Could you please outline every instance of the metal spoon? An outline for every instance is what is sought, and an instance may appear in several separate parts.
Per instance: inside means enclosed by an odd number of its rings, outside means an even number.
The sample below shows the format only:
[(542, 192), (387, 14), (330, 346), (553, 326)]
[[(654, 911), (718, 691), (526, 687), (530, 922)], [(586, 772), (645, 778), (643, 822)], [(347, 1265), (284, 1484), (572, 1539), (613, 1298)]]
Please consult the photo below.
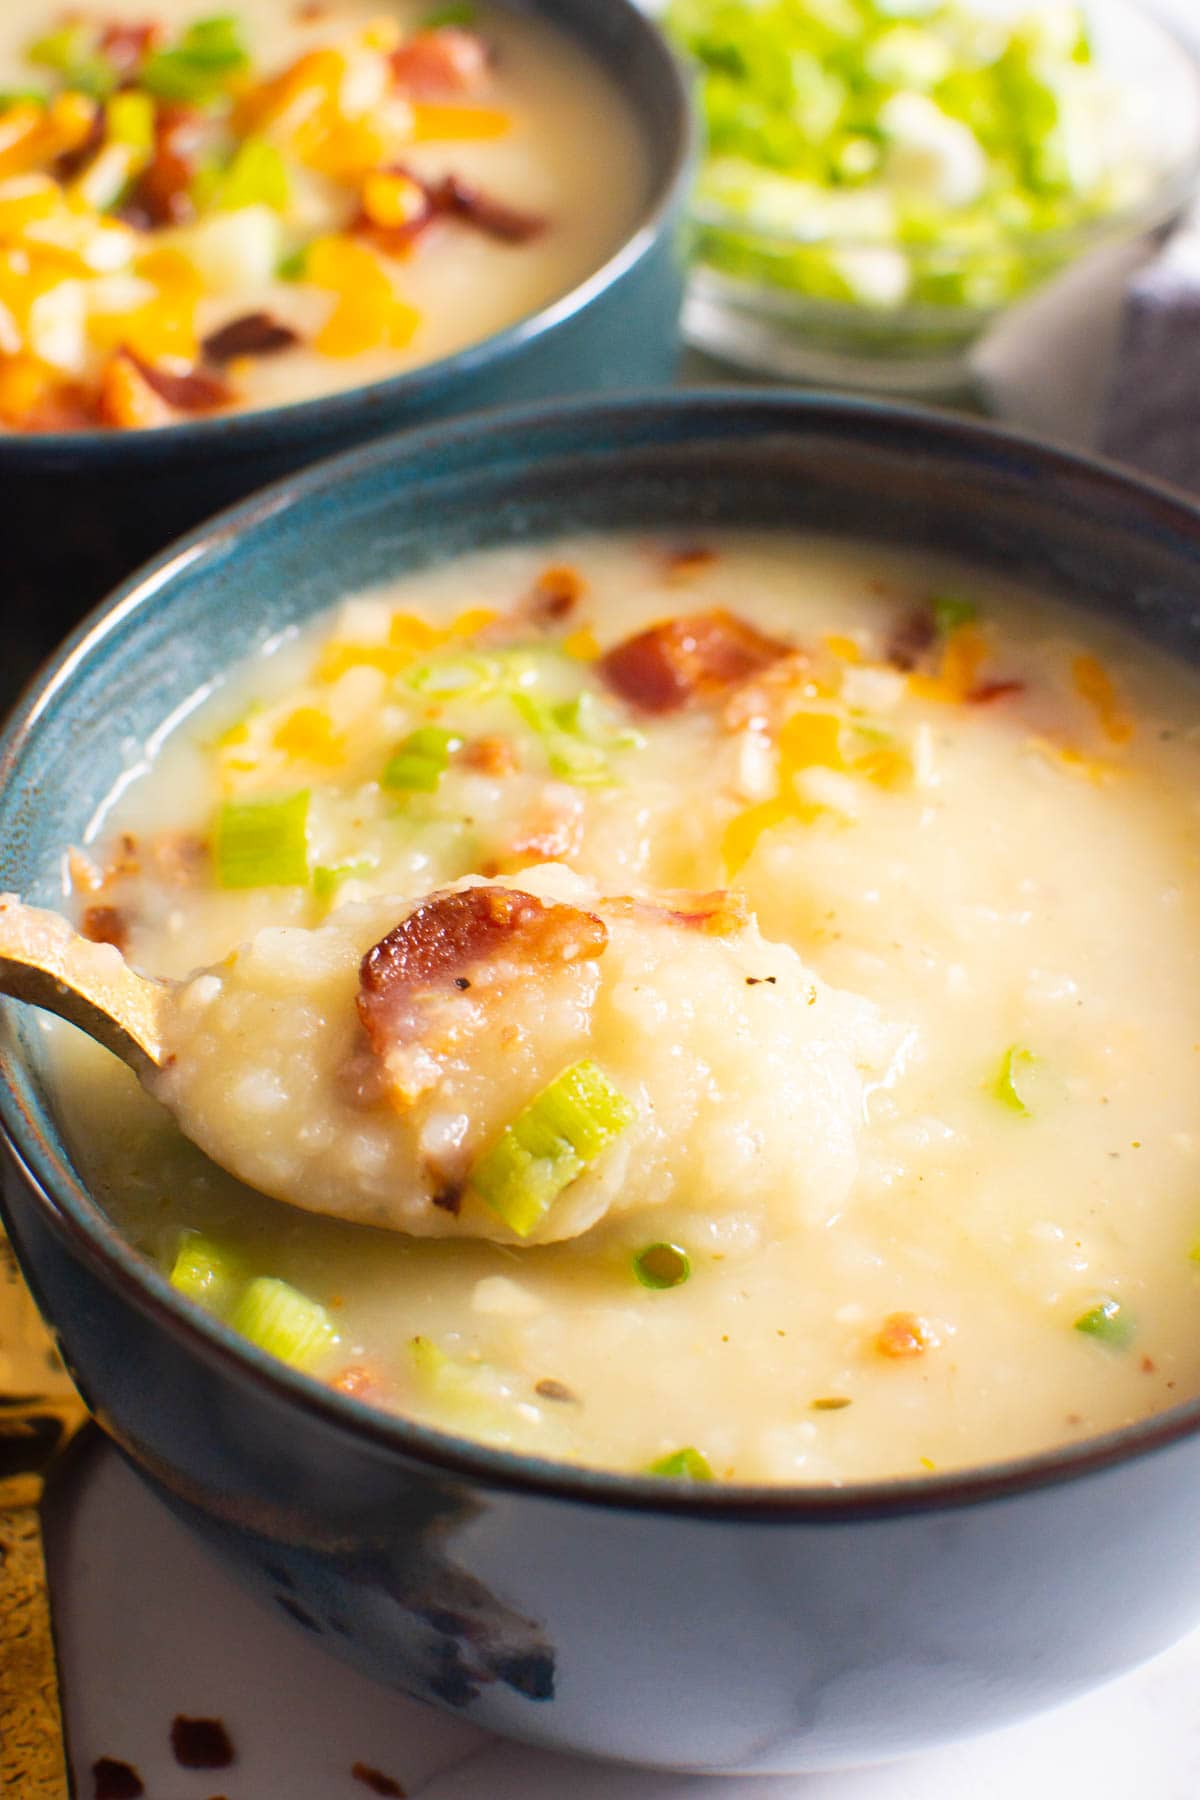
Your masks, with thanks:
[(0, 993), (62, 1016), (122, 1059), (141, 1077), (161, 1065), (164, 1057), (164, 1029), (171, 985), (136, 974), (113, 947), (84, 940), (59, 914), (26, 905), (12, 894), (0, 894)]

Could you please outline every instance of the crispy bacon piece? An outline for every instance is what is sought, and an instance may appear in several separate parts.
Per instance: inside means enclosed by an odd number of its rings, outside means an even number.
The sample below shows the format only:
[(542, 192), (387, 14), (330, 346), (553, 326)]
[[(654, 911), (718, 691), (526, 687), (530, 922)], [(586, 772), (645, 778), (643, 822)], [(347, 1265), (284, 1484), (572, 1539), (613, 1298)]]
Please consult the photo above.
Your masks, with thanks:
[(100, 53), (112, 66), (123, 81), (133, 76), (150, 53), (161, 44), (164, 34), (163, 27), (158, 22), (148, 21), (139, 23), (115, 21), (107, 25), (102, 35), (99, 47)]
[(652, 714), (670, 713), (693, 703), (720, 700), (729, 690), (758, 675), (789, 652), (790, 646), (768, 637), (727, 611), (717, 610), (708, 613), (681, 616), (652, 627), (613, 647), (597, 665), (609, 688), (637, 709)]
[(436, 893), (420, 904), (362, 958), (357, 1010), (373, 1052), (386, 1062), (395, 1095), (409, 1103), (436, 1083), (438, 1038), (446, 1045), (478, 1019), (477, 985), (494, 989), (510, 970), (545, 969), (598, 957), (607, 945), (608, 931), (600, 917), (569, 905), (546, 902), (526, 893), (499, 886), (479, 886), (461, 891)]
[(207, 361), (221, 365), (243, 355), (271, 355), (289, 349), (299, 342), (299, 335), (292, 327), (276, 319), (267, 311), (254, 311), (231, 320), (208, 335), (202, 342), (202, 354)]
[(541, 217), (523, 212), (491, 197), (452, 174), (445, 177), (433, 190), (434, 205), (438, 211), (461, 219), (499, 241), (510, 244), (522, 244), (540, 235), (545, 229), (546, 221)]
[(543, 570), (537, 578), (527, 604), (529, 614), (536, 623), (547, 625), (559, 623), (566, 619), (587, 590), (587, 584), (580, 572), (569, 565), (554, 565)]
[(433, 182), (424, 181), (409, 169), (396, 165), (391, 172), (403, 175), (422, 190), (425, 207), (402, 225), (382, 227), (360, 214), (352, 229), (368, 238), (387, 254), (404, 255), (428, 227), (438, 219), (455, 218), (506, 244), (520, 245), (538, 236), (545, 229), (546, 221), (541, 217), (523, 212), (491, 197), (452, 174)]
[(395, 80), (408, 94), (417, 95), (456, 93), (463, 94), (478, 90), (487, 77), (489, 64), (488, 47), (475, 33), (448, 26), (418, 32), (392, 53), (389, 60)]
[(87, 907), (83, 914), (80, 927), (82, 935), (91, 942), (110, 944), (124, 954), (128, 943), (128, 922), (122, 911), (115, 906), (98, 904)]
[(743, 896), (723, 890), (716, 890), (706, 893), (676, 893), (655, 901), (629, 896), (607, 898), (601, 903), (611, 916), (644, 919), (699, 931), (710, 935), (726, 937), (735, 935), (750, 923), (751, 913)]
[(1023, 693), (1027, 685), (1024, 681), (1015, 679), (995, 679), (980, 683), (970, 690), (966, 697), (970, 704), (987, 704)]
[(461, 761), (472, 769), (485, 774), (498, 777), (513, 773), (519, 766), (515, 747), (509, 739), (496, 735), (491, 735), (468, 741), (461, 753)]
[(921, 659), (933, 646), (937, 638), (937, 624), (933, 613), (929, 608), (919, 607), (908, 611), (900, 620), (892, 632), (886, 651), (886, 659), (891, 666), (906, 673), (916, 668)]
[(552, 794), (537, 804), (502, 851), (502, 866), (512, 871), (546, 861), (560, 861), (577, 854), (582, 840), (582, 809), (577, 795), (561, 789), (561, 800)]
[(127, 348), (119, 353), (127, 356), (149, 387), (174, 411), (189, 414), (208, 413), (230, 403), (234, 394), (222, 378), (197, 368), (177, 372), (149, 363)]
[(685, 545), (668, 552), (666, 560), (666, 578), (670, 585), (684, 585), (694, 575), (718, 561), (718, 552), (711, 548), (698, 545)]
[(101, 373), (98, 408), (100, 423), (119, 429), (152, 428), (169, 424), (182, 415), (210, 413), (231, 402), (232, 391), (222, 379), (197, 369), (175, 372), (150, 364), (124, 345), (108, 360)]
[(204, 115), (195, 108), (175, 104), (160, 109), (156, 120), (154, 156), (139, 177), (119, 214), (126, 222), (143, 229), (185, 223), (193, 217), (192, 185), (197, 171), (201, 139), (205, 126)]

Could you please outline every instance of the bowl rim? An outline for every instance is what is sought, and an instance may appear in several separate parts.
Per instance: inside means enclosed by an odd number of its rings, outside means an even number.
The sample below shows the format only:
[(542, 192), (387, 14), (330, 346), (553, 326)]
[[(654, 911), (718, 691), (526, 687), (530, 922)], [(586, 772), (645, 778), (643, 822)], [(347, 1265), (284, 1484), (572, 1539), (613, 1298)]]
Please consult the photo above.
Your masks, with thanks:
[[(1200, 189), (1200, 39), (1195, 45), (1146, 0), (1084, 0), (1090, 7), (1123, 12), (1160, 37), (1163, 49), (1175, 56), (1190, 85), (1193, 106), (1188, 150), (1159, 167), (1146, 194), (1116, 209), (1044, 232), (1022, 229), (1005, 230), (996, 240), (995, 253), (1060, 257), (1055, 273), (1062, 273), (1067, 264), (1102, 246), (1153, 232), (1178, 215)], [(688, 217), (694, 229), (726, 232), (750, 244), (778, 250), (896, 250), (918, 264), (927, 256), (954, 263), (978, 253), (973, 247), (936, 238), (928, 243), (898, 244), (893, 239), (831, 230), (803, 232), (754, 225), (730, 208), (699, 198), (697, 189), (688, 205)], [(823, 298), (781, 288), (768, 281), (730, 276), (698, 254), (693, 269), (745, 294), (781, 295), (778, 311), (808, 314), (811, 310), (868, 317), (870, 321), (933, 327), (953, 319), (987, 319), (1028, 298), (1041, 282), (994, 303), (979, 305), (902, 301), (894, 307), (864, 300)]]
[[(448, 382), (464, 382), (507, 361), (583, 312), (647, 258), (684, 206), (699, 151), (699, 119), (680, 61), (657, 24), (635, 0), (604, 0), (605, 7), (640, 37), (659, 62), (657, 102), (671, 123), (664, 169), (646, 193), (636, 218), (616, 247), (578, 282), (513, 322), (450, 353), (374, 381), (274, 405), (184, 419), (162, 427), (125, 430), (96, 428), (38, 433), (0, 430), (0, 461), (52, 461), (98, 447), (155, 460), (255, 448), (255, 439), (279, 430), (321, 438), (351, 427), (360, 411), (364, 430), (369, 429), (373, 414), (384, 412), (391, 430), (403, 428), (395, 409), (408, 400), (419, 402)], [(557, 0), (521, 0), (520, 11), (533, 8), (538, 21), (568, 36), (594, 64), (600, 60), (569, 17), (559, 16)], [(610, 71), (606, 71), (619, 87), (652, 158), (659, 128)]]
[[(281, 1398), (376, 1452), (490, 1489), (623, 1511), (777, 1524), (830, 1524), (940, 1512), (1058, 1485), (1173, 1446), (1200, 1433), (1200, 1393), (1146, 1417), (1072, 1444), (966, 1468), (834, 1485), (675, 1482), (498, 1449), (372, 1407), (286, 1366), (171, 1289), (167, 1276), (129, 1245), (26, 1108), (13, 1081), (14, 1043), (0, 1036), (0, 1140), (54, 1234), (106, 1285), (200, 1359), (278, 1403)], [(755, 420), (758, 429), (837, 433), (857, 423), (893, 439), (906, 434), (983, 463), (1002, 450), (1023, 461), (1023, 479), (1085, 481), (1097, 503), (1113, 490), (1151, 510), (1158, 529), (1168, 520), (1200, 555), (1200, 503), (1181, 490), (1130, 471), (1112, 460), (1061, 447), (1029, 432), (933, 408), (803, 390), (712, 387), (657, 389), (591, 399), (569, 398), (469, 415), (377, 439), (296, 472), (223, 511), (168, 547), (90, 611), (26, 689), (0, 732), (0, 797), (18, 781), (24, 748), (46, 713), (69, 688), (76, 670), (102, 650), (107, 639), (206, 555), (222, 556), (284, 511), (355, 482), (400, 457), (408, 467), (435, 465), (440, 452), (480, 437), (519, 441), (538, 427), (585, 426), (596, 441), (635, 417)], [(0, 1022), (16, 1003), (0, 1000)]]

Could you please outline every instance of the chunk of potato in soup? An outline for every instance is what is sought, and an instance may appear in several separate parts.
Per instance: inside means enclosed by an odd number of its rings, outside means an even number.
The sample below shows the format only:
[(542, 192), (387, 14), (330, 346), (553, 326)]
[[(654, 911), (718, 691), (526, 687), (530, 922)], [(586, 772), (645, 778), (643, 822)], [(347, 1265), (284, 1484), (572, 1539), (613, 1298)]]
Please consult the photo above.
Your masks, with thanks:
[(633, 229), (649, 190), (648, 154), (633, 112), (609, 73), (563, 30), (500, 5), (479, 4), (457, 22), (418, 0), (249, 0), (217, 9), (189, 0), (98, 0), (68, 12), (54, 0), (0, 8), (0, 429), (145, 428), (211, 412), (273, 406), (384, 379), (490, 337), (568, 293), (609, 260)]
[[(201, 1141), (244, 1143), (259, 1184), (319, 1209), (277, 1203), (219, 1173), (123, 1068), (58, 1024), (47, 1027), (62, 1113), (81, 1165), (126, 1234), (188, 1294), (263, 1345), (359, 1399), (470, 1437), (570, 1461), (698, 1479), (831, 1484), (982, 1464), (1103, 1432), (1200, 1392), (1200, 967), (1200, 715), (1196, 675), (1098, 619), (959, 568), (789, 535), (721, 532), (692, 543), (645, 533), (494, 550), (402, 578), (239, 668), (185, 720), (68, 861), (80, 922), (149, 972), (184, 980), (166, 1096)], [(540, 922), (553, 911), (593, 920), (566, 955), (550, 954)]]

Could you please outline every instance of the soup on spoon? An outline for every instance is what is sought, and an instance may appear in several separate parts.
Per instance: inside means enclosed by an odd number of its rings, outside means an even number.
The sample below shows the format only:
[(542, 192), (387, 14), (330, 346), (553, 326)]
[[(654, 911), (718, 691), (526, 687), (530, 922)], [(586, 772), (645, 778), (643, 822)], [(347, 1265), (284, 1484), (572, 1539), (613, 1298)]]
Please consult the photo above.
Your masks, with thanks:
[(377, 381), (453, 353), (534, 313), (597, 270), (631, 231), (648, 186), (644, 152), (633, 117), (614, 81), (553, 26), (493, 4), (439, 10), (408, 0), (244, 1), (211, 14), (192, 0), (103, 0), (69, 10), (49, 0), (5, 8), (0, 23), (0, 429), (22, 432), (152, 428), (218, 413), (273, 406)]

